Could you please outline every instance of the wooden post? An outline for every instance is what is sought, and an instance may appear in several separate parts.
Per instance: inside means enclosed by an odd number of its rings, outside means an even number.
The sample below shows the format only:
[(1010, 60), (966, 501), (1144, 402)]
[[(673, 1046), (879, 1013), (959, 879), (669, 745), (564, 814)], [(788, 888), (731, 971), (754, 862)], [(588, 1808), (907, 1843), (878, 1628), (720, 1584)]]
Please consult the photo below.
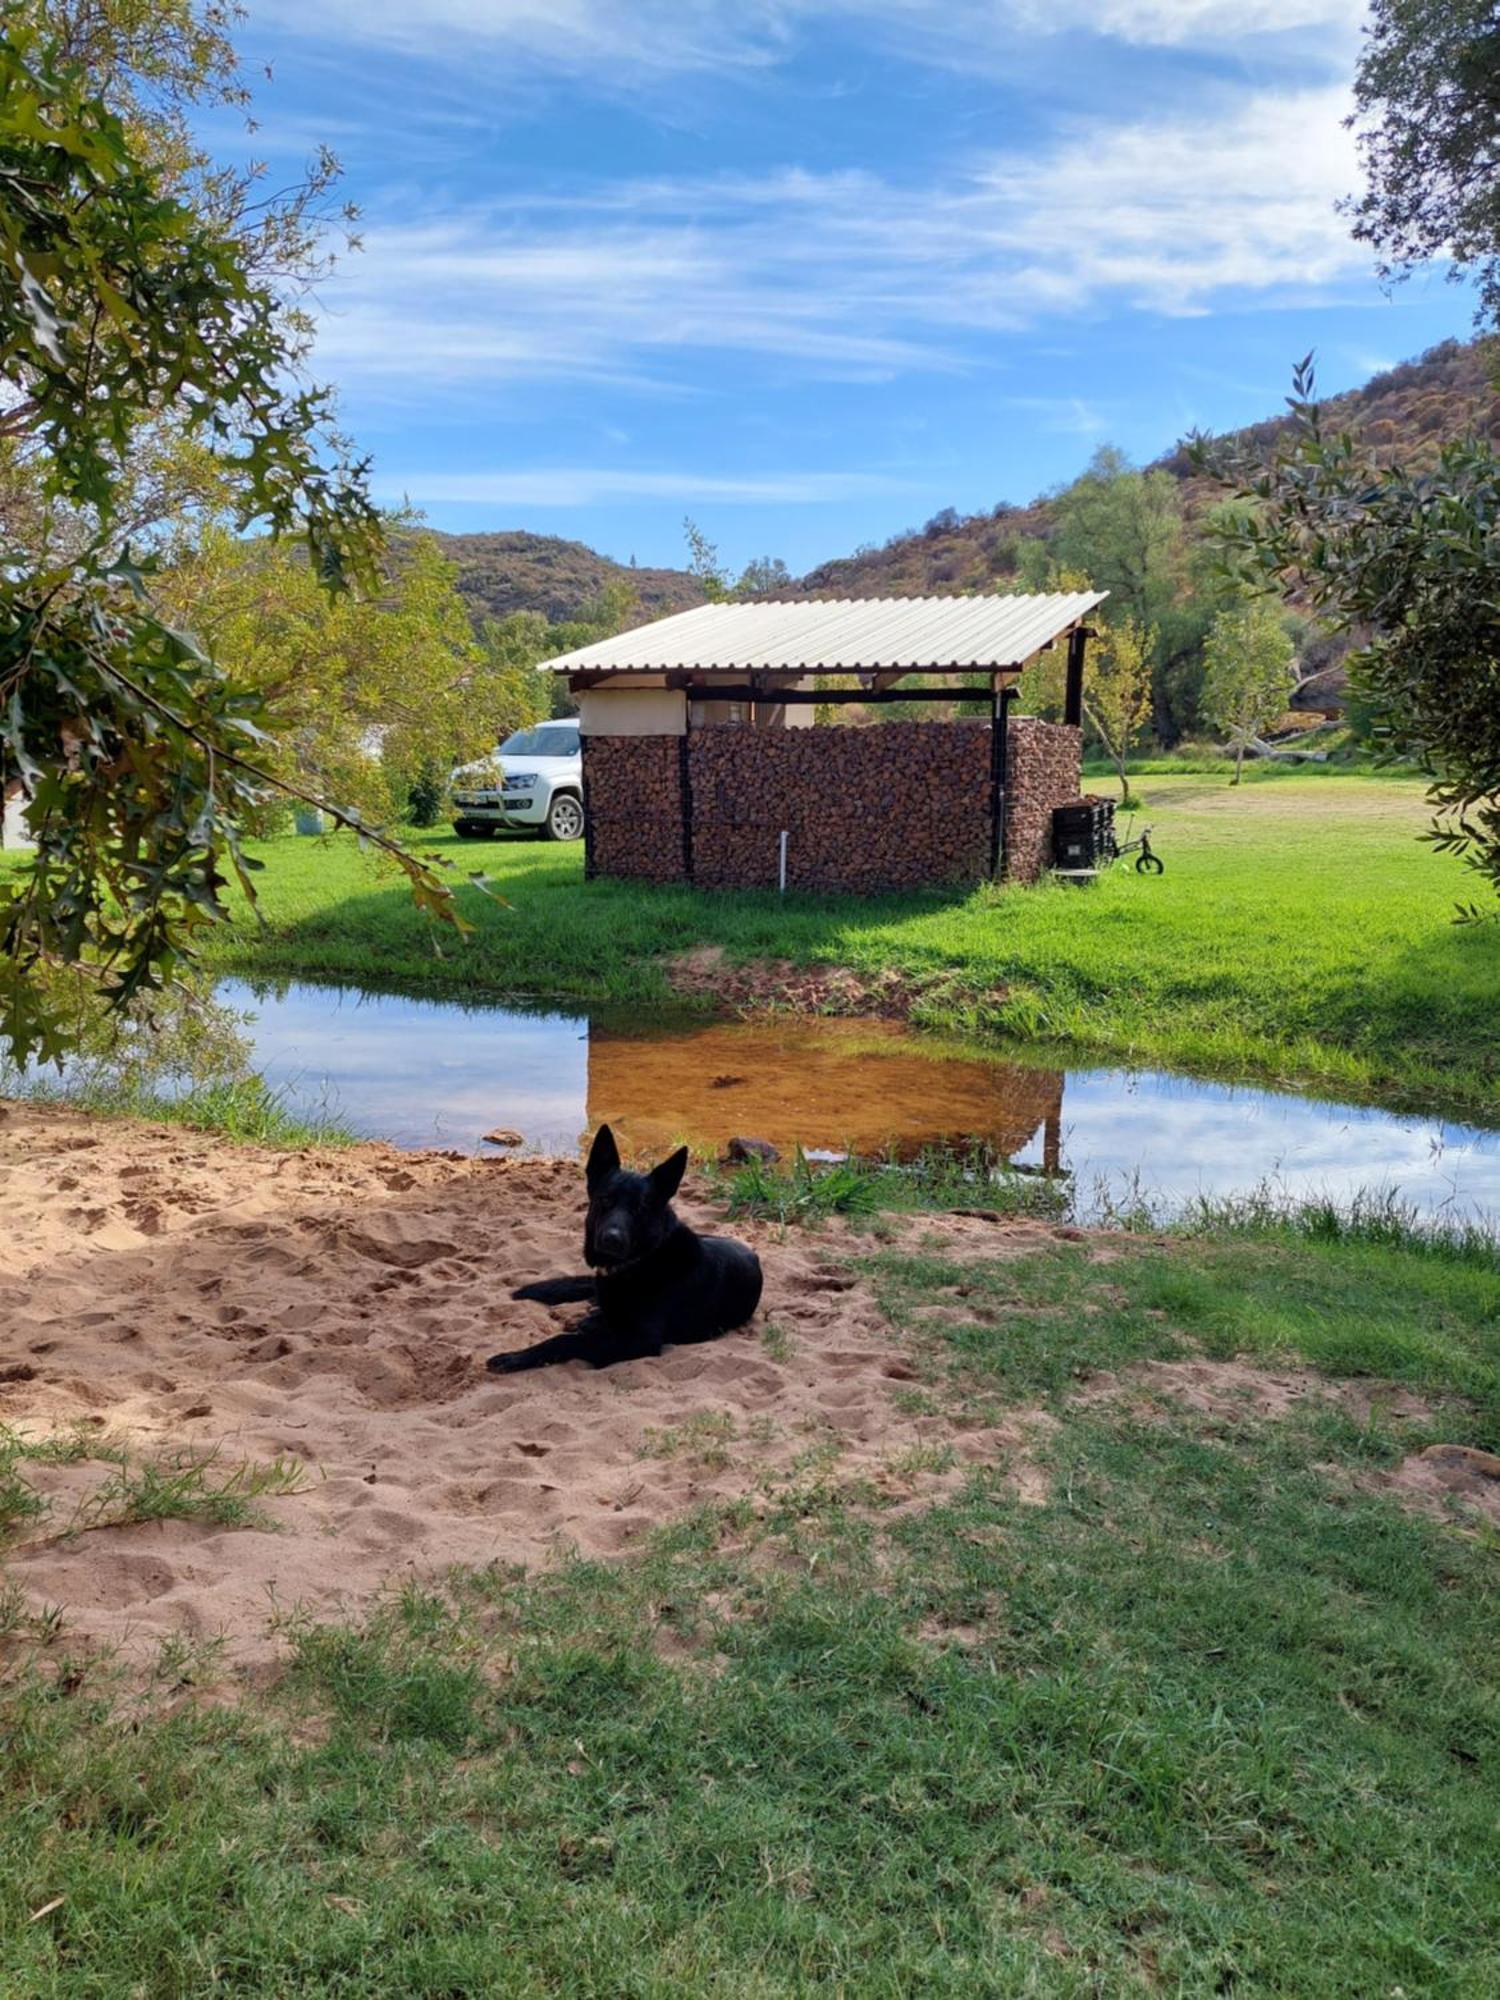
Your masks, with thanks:
[(990, 876), (997, 881), (1003, 876), (1006, 856), (1005, 823), (1008, 783), (1009, 737), (1008, 714), (1016, 689), (1008, 686), (994, 689), (992, 697), (991, 786), (991, 837)]
[(593, 880), (595, 873), (593, 824), (588, 773), (588, 737), (581, 737), (581, 781), (584, 828), (584, 881)]
[(690, 763), (690, 734), (685, 716), (683, 733), (679, 739), (679, 791), (682, 828), (682, 851), (683, 879), (691, 885), (694, 871), (693, 844), (693, 811)]
[(1083, 694), (1085, 657), (1087, 642), (1091, 633), (1080, 624), (1069, 633), (1067, 659), (1064, 722), (1072, 727), (1081, 727), (1083, 719)]

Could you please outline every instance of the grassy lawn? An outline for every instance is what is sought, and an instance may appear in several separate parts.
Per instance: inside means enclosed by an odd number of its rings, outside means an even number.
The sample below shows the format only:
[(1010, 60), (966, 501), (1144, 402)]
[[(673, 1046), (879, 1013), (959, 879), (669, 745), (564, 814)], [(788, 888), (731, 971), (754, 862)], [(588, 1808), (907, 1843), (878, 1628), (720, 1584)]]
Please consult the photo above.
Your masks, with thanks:
[(1154, 881), (1118, 868), (1088, 891), (1061, 886), (864, 900), (721, 893), (582, 881), (581, 852), (519, 838), (479, 847), (442, 834), (426, 843), (465, 870), (482, 866), (511, 907), (462, 891), (477, 932), (466, 944), (434, 937), (397, 882), (383, 876), (346, 841), (281, 841), (265, 847), (264, 935), (247, 922), (213, 941), (214, 962), (235, 970), (407, 982), (490, 996), (654, 1005), (667, 998), (666, 959), (695, 945), (720, 944), (732, 960), (836, 961), (872, 978), (893, 968), (919, 988), (914, 1017), (931, 1026), (1071, 1046), (1098, 1057), (1261, 1075), (1338, 1092), (1379, 1092), (1494, 1111), (1500, 1086), (1500, 926), (1454, 926), (1454, 905), (1473, 891), (1466, 870), (1417, 841), (1426, 817), (1419, 784), (1407, 779), (1300, 774), (1257, 777), (1232, 790), (1218, 775), (1150, 776), (1140, 784), (1168, 873)]
[[(842, 1476), (835, 1441), (780, 1484), (758, 1481), (753, 1437), (738, 1440), (747, 1496), (665, 1527), (643, 1557), (522, 1576), (494, 1569), (396, 1596), (363, 1625), (287, 1628), (287, 1675), (237, 1708), (194, 1704), (192, 1651), (173, 1650), (145, 1699), (69, 1653), (66, 1631), (0, 1618), (0, 1991), (19, 2000), (198, 1996), (649, 1996), (1230, 1994), (1487, 1996), (1500, 1989), (1500, 1871), (1493, 1865), (1500, 1740), (1497, 1537), (1480, 1523), (1407, 1513), (1381, 1484), (1402, 1455), (1430, 1441), (1496, 1441), (1500, 1268), (1495, 1253), (1272, 1232), (1037, 1246), (962, 1262), (921, 1224), (897, 1240), (878, 1217), (847, 1254), (871, 1273), (910, 1378), (892, 1392), (932, 1415), (931, 1446), (905, 1493)], [(1303, 1355), (1333, 1386), (1276, 1417), (1228, 1404), (1198, 1412), (1164, 1395), (1076, 1396), (1081, 1371), (1245, 1353), (1280, 1367)], [(998, 1462), (943, 1476), (966, 1429), (1019, 1407), (1043, 1410), (1024, 1502)], [(1428, 1412), (1401, 1420), (1338, 1392), (1374, 1372), (1428, 1399)]]

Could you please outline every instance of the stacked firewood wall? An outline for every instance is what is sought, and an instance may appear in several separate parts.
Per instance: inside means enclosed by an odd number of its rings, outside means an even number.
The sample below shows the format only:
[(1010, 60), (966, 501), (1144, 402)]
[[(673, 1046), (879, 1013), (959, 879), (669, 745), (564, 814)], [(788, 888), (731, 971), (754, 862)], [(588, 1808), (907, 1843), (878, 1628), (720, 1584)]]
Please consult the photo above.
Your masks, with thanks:
[(680, 777), (681, 738), (673, 737), (605, 737), (590, 735), (583, 738), (585, 803), (589, 873), (657, 882), (682, 881), (685, 872)]
[[(985, 721), (761, 731), (732, 727), (694, 729), (687, 738), (686, 761), (691, 803), (692, 880), (707, 888), (775, 887), (781, 834), (787, 832), (787, 887), (801, 891), (857, 893), (983, 880), (991, 866), (991, 730)], [(590, 873), (653, 881), (681, 880), (686, 872), (682, 794), (682, 738), (585, 737), (585, 784)], [(1009, 877), (1034, 881), (1049, 858), (1051, 810), (1078, 792), (1081, 744), (1078, 730), (1017, 717), (1011, 727), (1007, 832)]]
[(756, 732), (719, 728), (694, 732), (691, 738), (694, 880), (713, 887), (775, 886), (781, 833), (788, 833), (787, 878), (789, 889), (858, 893), (982, 879), (989, 866), (990, 731), (984, 724), (895, 723), (878, 725)]
[(1034, 883), (1051, 862), (1051, 816), (1054, 808), (1078, 797), (1081, 775), (1082, 733), (1075, 727), (1047, 723), (1032, 717), (1012, 718), (1009, 749), (1010, 760), (1006, 823), (1007, 880)]

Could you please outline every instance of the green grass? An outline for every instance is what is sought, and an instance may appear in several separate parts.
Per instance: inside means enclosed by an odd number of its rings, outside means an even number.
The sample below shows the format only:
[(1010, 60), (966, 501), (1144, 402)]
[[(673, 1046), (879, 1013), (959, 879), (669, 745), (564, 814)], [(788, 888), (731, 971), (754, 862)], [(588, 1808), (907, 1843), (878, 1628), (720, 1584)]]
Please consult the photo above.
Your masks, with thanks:
[(845, 1160), (827, 1166), (808, 1161), (801, 1153), (784, 1166), (755, 1160), (729, 1171), (706, 1166), (706, 1176), (732, 1218), (753, 1216), (786, 1226), (814, 1224), (835, 1215), (857, 1220), (894, 1212), (974, 1210), (992, 1218), (1026, 1216), (1063, 1220), (1070, 1214), (1073, 1194), (1070, 1184), (1013, 1169), (983, 1152), (932, 1150), (908, 1165)]
[(125, 1463), (92, 1494), (74, 1525), (92, 1529), (173, 1519), (202, 1522), (217, 1528), (272, 1527), (275, 1523), (254, 1504), (258, 1499), (296, 1494), (306, 1481), (305, 1468), (294, 1459), (224, 1465), (218, 1449), (180, 1451), (136, 1464)]
[[(498, 1567), (393, 1596), (362, 1624), (286, 1623), (287, 1675), (235, 1707), (193, 1703), (191, 1653), (164, 1654), (154, 1702), (69, 1651), (65, 1629), (0, 1603), (0, 1991), (19, 2000), (181, 2000), (214, 1990), (246, 1995), (788, 2000), (793, 1996), (1245, 1994), (1486, 1996), (1500, 1989), (1500, 1873), (1493, 1864), (1500, 1753), (1500, 1546), (1465, 1518), (1418, 1519), (1378, 1488), (1382, 1473), (1429, 1435), (1493, 1437), (1500, 1270), (1475, 1244), (1415, 1245), (1242, 1226), (1209, 1239), (1116, 1241), (1108, 1262), (1069, 1242), (1002, 1259), (950, 1262), (932, 1245), (872, 1253), (896, 1338), (928, 1372), (927, 1407), (946, 1419), (908, 1457), (903, 1476), (945, 1484), (901, 1505), (841, 1478), (835, 1444), (800, 1481), (669, 1524), (644, 1556), (526, 1576)], [(1377, 1369), (1432, 1398), (1439, 1417), (1407, 1426), (1312, 1404), (1280, 1421), (1069, 1401), (1075, 1371), (1196, 1349), (1288, 1359), (1293, 1347), (1337, 1378)], [(1000, 1449), (960, 1473), (954, 1449), (984, 1410), (1042, 1398), (1058, 1420), (1032, 1446), (1046, 1485), (1038, 1504), (1020, 1504)], [(735, 1441), (706, 1421), (653, 1442), (691, 1455)]]
[(1336, 1379), (1380, 1378), (1422, 1393), (1463, 1398), (1462, 1441), (1493, 1446), (1500, 1437), (1500, 1244), (1478, 1235), (1429, 1238), (1323, 1233), (1312, 1211), (1262, 1229), (1229, 1222), (1216, 1232), (1112, 1239), (1114, 1254), (1106, 1265), (1094, 1262), (1088, 1243), (1058, 1245), (1043, 1254), (970, 1265), (918, 1247), (874, 1248), (866, 1260), (885, 1314), (909, 1333), (930, 1334), (957, 1368), (983, 1378), (1012, 1398), (1064, 1393), (1079, 1376), (1145, 1357), (1193, 1352), (1223, 1359), (1243, 1355), (1268, 1368), (1305, 1363)]
[(104, 1074), (61, 1080), (49, 1074), (19, 1080), (0, 1067), (0, 1094), (30, 1102), (63, 1104), (101, 1118), (145, 1120), (219, 1134), (237, 1142), (286, 1149), (353, 1145), (353, 1132), (333, 1118), (290, 1111), (284, 1097), (255, 1075), (197, 1084), (176, 1095), (129, 1086)]
[(669, 999), (666, 960), (698, 944), (721, 944), (731, 960), (834, 961), (873, 977), (893, 967), (919, 988), (914, 1017), (927, 1025), (1135, 1063), (1159, 1062), (1209, 1073), (1252, 1073), (1303, 1086), (1494, 1110), (1500, 1083), (1500, 925), (1455, 926), (1452, 913), (1473, 882), (1461, 865), (1418, 841), (1426, 816), (1419, 785), (1408, 778), (1301, 773), (1262, 778), (1234, 789), (1215, 776), (1146, 777), (1144, 808), (1168, 867), (1160, 881), (1117, 869), (1085, 891), (1058, 885), (860, 900), (709, 892), (583, 880), (581, 851), (517, 838), (479, 847), (444, 835), (423, 842), (465, 870), (482, 864), (510, 908), (460, 888), (475, 934), (465, 943), (433, 933), (398, 882), (383, 876), (346, 841), (279, 841), (264, 848), (263, 933), (248, 919), (213, 939), (213, 963), (244, 974), (307, 974), (491, 997), (659, 1007)]
[[(153, 1456), (140, 1454), (110, 1433), (79, 1425), (62, 1433), (37, 1435), (0, 1423), (0, 1555), (19, 1544), (59, 1539), (86, 1531), (168, 1520), (197, 1521), (216, 1528), (275, 1527), (275, 1523), (255, 1503), (263, 1498), (296, 1494), (306, 1481), (306, 1470), (297, 1460), (280, 1458), (255, 1463), (226, 1461), (218, 1448), (177, 1450)], [(37, 1484), (30, 1469), (91, 1462), (107, 1469), (95, 1485), (66, 1512), (59, 1512)]]

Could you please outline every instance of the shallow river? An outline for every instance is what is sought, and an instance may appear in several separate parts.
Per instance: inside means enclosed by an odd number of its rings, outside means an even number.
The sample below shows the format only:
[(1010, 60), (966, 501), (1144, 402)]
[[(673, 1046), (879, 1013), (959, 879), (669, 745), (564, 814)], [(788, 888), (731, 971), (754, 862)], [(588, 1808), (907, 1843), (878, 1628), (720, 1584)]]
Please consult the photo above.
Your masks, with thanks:
[(259, 989), (226, 980), (219, 997), (252, 1015), (257, 1066), (298, 1110), (323, 1110), (357, 1132), (411, 1147), (475, 1148), (497, 1126), (517, 1130), (530, 1150), (572, 1153), (593, 1126), (608, 1120), (633, 1151), (663, 1151), (680, 1140), (715, 1149), (733, 1134), (769, 1139), (783, 1151), (918, 1154), (925, 1146), (977, 1143), (1017, 1166), (1071, 1174), (1081, 1212), (1099, 1212), (1102, 1189), (1118, 1202), (1132, 1189), (1168, 1209), (1202, 1195), (1226, 1196), (1268, 1183), (1289, 1196), (1326, 1195), (1345, 1203), (1358, 1191), (1393, 1188), (1423, 1212), (1500, 1218), (1500, 1132), (1443, 1120), (1147, 1071), (1092, 1067), (1045, 1069), (922, 1038), (893, 1023), (821, 1020), (692, 1023), (637, 1030), (566, 1012), (531, 1013), (302, 983)]

